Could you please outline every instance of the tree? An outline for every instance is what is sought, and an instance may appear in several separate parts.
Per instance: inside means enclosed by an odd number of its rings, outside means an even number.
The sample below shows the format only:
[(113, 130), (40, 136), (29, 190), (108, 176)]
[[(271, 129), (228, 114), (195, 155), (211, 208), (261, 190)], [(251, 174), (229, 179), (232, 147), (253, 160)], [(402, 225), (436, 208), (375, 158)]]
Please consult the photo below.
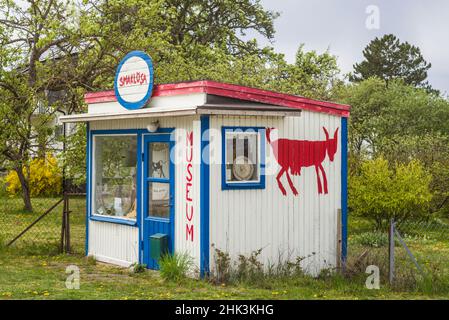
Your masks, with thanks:
[(387, 34), (380, 38), (376, 38), (370, 42), (363, 52), (365, 60), (354, 65), (354, 74), (350, 76), (350, 80), (354, 82), (359, 82), (373, 77), (377, 77), (384, 80), (387, 84), (394, 79), (401, 79), (407, 84), (415, 86), (425, 87), (429, 85), (425, 81), (427, 77), (427, 71), (431, 68), (431, 64), (427, 62), (422, 55), (419, 47), (414, 46), (406, 42), (402, 42), (395, 36), (391, 34)]
[[(33, 158), (44, 156), (54, 137), (52, 123), (57, 112), (64, 109), (67, 114), (81, 109), (82, 88), (90, 88), (104, 71), (107, 64), (110, 60), (109, 55), (115, 50), (110, 46), (95, 45), (95, 38), (88, 32), (88, 28), (80, 30), (81, 23), (78, 19), (89, 17), (89, 11), (81, 9), (79, 14), (75, 14), (75, 2), (51, 0), (31, 0), (26, 3), (18, 3), (8, 0), (0, 0), (0, 161), (5, 162), (7, 167), (16, 171), (21, 187), (25, 210), (32, 211), (30, 195), (30, 163)], [(56, 99), (52, 99), (56, 95), (60, 96)]]
[(394, 165), (390, 168), (388, 161), (381, 157), (374, 160), (366, 160), (361, 166), (359, 173), (350, 175), (348, 192), (349, 206), (352, 213), (372, 220), (378, 230), (384, 229), (393, 217), (398, 224), (408, 219), (423, 219), (429, 216), (428, 208), (432, 197), (429, 187), (432, 178), (418, 161), (412, 161), (407, 164), (398, 164)]
[[(243, 55), (249, 52), (260, 52), (259, 48), (255, 46), (253, 41), (245, 41), (240, 37), (245, 35), (248, 30), (256, 31), (266, 38), (272, 40), (274, 36), (274, 28), (273, 21), (279, 14), (275, 12), (265, 10), (260, 3), (260, 0), (229, 0), (215, 1), (193, 0), (167, 0), (162, 3), (160, 14), (165, 22), (164, 27), (170, 29), (170, 43), (176, 46), (185, 46), (188, 48), (195, 48), (196, 46), (223, 47), (227, 49), (230, 54), (237, 55)], [(195, 50), (190, 52), (194, 54)]]
[[(248, 30), (254, 30), (271, 39), (274, 33), (273, 20), (278, 14), (263, 10), (258, 1), (246, 0), (235, 1), (209, 0), (178, 1), (172, 0), (145, 1), (141, 0), (90, 0), (81, 2), (73, 0), (30, 0), (25, 3), (8, 0), (0, 0), (0, 162), (15, 170), (21, 183), (25, 210), (32, 210), (29, 183), (29, 165), (32, 158), (45, 154), (46, 148), (53, 137), (50, 124), (58, 110), (69, 114), (84, 109), (82, 98), (84, 91), (111, 87), (117, 62), (130, 50), (143, 50), (151, 54), (156, 64), (156, 82), (196, 79), (205, 77), (218, 78), (221, 73), (231, 78), (230, 68), (239, 59), (249, 61), (265, 54), (255, 41), (243, 41), (241, 35)], [(68, 148), (81, 146), (79, 136), (75, 135), (72, 143)], [(62, 93), (58, 99), (51, 101), (50, 96), (56, 92)], [(76, 168), (67, 172), (77, 172)], [(74, 164), (64, 160), (67, 165)]]
[[(121, 58), (131, 50), (141, 50), (150, 54), (155, 65), (155, 82), (159, 83), (203, 79), (208, 79), (246, 85), (323, 99), (328, 99), (333, 96), (332, 86), (339, 82), (336, 58), (327, 53), (306, 52), (300, 46), (295, 64), (288, 64), (282, 54), (276, 54), (271, 47), (260, 47), (255, 40), (244, 40), (245, 32), (254, 31), (272, 41), (274, 33), (273, 21), (278, 14), (264, 9), (258, 0), (158, 0), (154, 1), (138, 0), (88, 0), (81, 2), (73, 0), (30, 0), (19, 5), (10, 0), (0, 0), (0, 112), (2, 129), (0, 133), (0, 162), (17, 171), (22, 185), (25, 209), (32, 210), (29, 194), (29, 163), (32, 158), (44, 155), (53, 136), (50, 125), (56, 113), (62, 111), (67, 114), (84, 111), (83, 96), (84, 92), (112, 87), (116, 67)], [(67, 154), (62, 159), (70, 178), (81, 181), (84, 167), (80, 157), (85, 151), (84, 127), (80, 126), (77, 133), (67, 138)], [(58, 99), (51, 99), (56, 93), (60, 93)], [(36, 115), (38, 109), (44, 110), (43, 114)]]
[(331, 100), (335, 98), (334, 93), (335, 89), (344, 83), (339, 77), (340, 71), (337, 64), (337, 58), (326, 51), (322, 53), (318, 53), (315, 51), (304, 51), (304, 44), (301, 44), (297, 51), (294, 64), (290, 64), (286, 63), (282, 55), (271, 61), (275, 62), (270, 65), (268, 77), (265, 81), (270, 89), (282, 92), (310, 97), (323, 100)]
[(404, 84), (402, 80), (393, 80), (387, 88), (381, 79), (372, 78), (361, 82), (349, 85), (339, 92), (341, 97), (339, 101), (352, 105), (349, 121), (349, 138), (350, 170), (352, 174), (358, 171), (365, 160), (378, 158), (382, 156), (392, 164), (397, 163), (407, 163), (413, 159), (418, 160), (433, 177), (430, 186), (433, 196), (430, 208), (431, 212), (449, 213), (449, 207), (449, 101), (425, 90)]
[[(71, 8), (68, 4), (61, 1), (29, 1), (27, 5), (23, 4), (17, 4), (8, 0), (1, 0), (0, 5), (0, 152), (2, 159), (7, 161), (9, 167), (16, 172), (21, 185), (25, 210), (32, 210), (30, 195), (30, 161), (39, 151), (41, 145), (47, 145), (51, 136), (48, 129), (50, 123), (59, 107), (58, 103), (50, 104), (48, 96), (51, 91), (57, 91), (66, 80), (65, 75), (68, 68), (67, 60), (73, 57), (62, 57), (57, 49), (65, 45), (69, 46), (74, 33), (70, 13)], [(66, 97), (70, 97), (69, 91)]]
[(372, 78), (356, 84), (349, 85), (338, 91), (339, 101), (351, 105), (350, 132), (350, 147), (352, 152), (357, 154), (364, 153), (374, 157), (383, 153), (386, 140), (393, 140), (398, 136), (409, 137), (422, 137), (426, 135), (440, 135), (447, 136), (449, 131), (449, 101), (424, 89), (414, 87), (406, 84), (401, 80), (393, 80), (387, 88), (381, 79)]

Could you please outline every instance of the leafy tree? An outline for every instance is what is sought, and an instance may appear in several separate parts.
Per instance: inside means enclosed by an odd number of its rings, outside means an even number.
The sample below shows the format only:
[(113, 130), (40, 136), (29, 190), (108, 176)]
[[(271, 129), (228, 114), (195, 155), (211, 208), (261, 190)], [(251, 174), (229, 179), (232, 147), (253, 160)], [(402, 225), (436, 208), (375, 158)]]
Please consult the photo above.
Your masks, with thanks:
[[(155, 65), (155, 83), (162, 83), (202, 79), (208, 79), (262, 88), (323, 99), (331, 99), (333, 95), (333, 85), (342, 83), (338, 78), (339, 71), (336, 62), (336, 58), (328, 53), (307, 52), (300, 46), (295, 64), (288, 64), (285, 60), (284, 55), (275, 53), (271, 47), (260, 48), (255, 40), (243, 41), (239, 36), (247, 30), (257, 31), (269, 39), (273, 37), (273, 20), (278, 14), (263, 10), (258, 1), (151, 1), (116, 1), (92, 1), (94, 9), (82, 19), (86, 34), (100, 43), (102, 48), (115, 43), (118, 53), (110, 59), (109, 68), (92, 65), (90, 55), (80, 56), (80, 60), (87, 65), (86, 69), (99, 70), (97, 80), (91, 84), (90, 90), (112, 87), (115, 68), (120, 58), (129, 51), (139, 49), (147, 52), (151, 55)], [(78, 158), (85, 152), (85, 141), (83, 135), (77, 134), (69, 137), (68, 151), (66, 163), (71, 167), (66, 171), (79, 183), (84, 175), (84, 161)], [(204, 15), (211, 10), (217, 13), (212, 16)], [(179, 30), (183, 30), (185, 34), (181, 35)]]
[[(214, 80), (246, 85), (324, 99), (333, 97), (332, 86), (339, 82), (336, 58), (327, 53), (306, 52), (300, 46), (295, 64), (288, 64), (282, 54), (277, 54), (270, 47), (261, 48), (255, 40), (244, 40), (245, 32), (256, 31), (271, 41), (274, 34), (273, 21), (278, 14), (264, 9), (258, 0), (154, 0), (88, 0), (81, 2), (73, 0), (33, 0), (19, 4), (9, 0), (0, 0), (0, 112), (2, 129), (0, 133), (0, 161), (16, 171), (21, 180), (25, 209), (32, 210), (29, 194), (29, 164), (32, 158), (42, 156), (46, 153), (53, 137), (51, 124), (57, 112), (69, 113), (84, 111), (83, 96), (84, 92), (112, 87), (116, 64), (130, 50), (143, 50), (151, 55), (155, 64), (155, 82), (160, 83), (208, 78)], [(83, 179), (84, 163), (80, 158), (85, 150), (84, 126), (79, 126), (79, 131), (67, 138), (67, 153), (62, 159), (69, 177), (79, 182)], [(40, 115), (36, 115), (38, 108), (46, 111)], [(57, 92), (58, 99), (52, 99)]]
[(391, 34), (387, 34), (380, 38), (377, 37), (369, 43), (363, 52), (365, 60), (354, 65), (354, 74), (350, 77), (350, 81), (359, 82), (373, 77), (377, 77), (384, 80), (388, 83), (394, 79), (402, 79), (407, 84), (415, 86), (428, 86), (427, 82), (423, 82), (427, 79), (427, 71), (431, 68), (431, 64), (424, 59), (419, 48), (406, 42), (402, 42), (395, 36)]
[(349, 122), (349, 133), (350, 169), (352, 173), (359, 169), (364, 160), (376, 158), (382, 156), (391, 163), (407, 163), (413, 159), (419, 160), (426, 169), (433, 176), (430, 186), (433, 196), (430, 208), (432, 212), (449, 212), (449, 150), (449, 101), (425, 90), (404, 84), (402, 80), (393, 80), (387, 88), (381, 79), (373, 78), (346, 87), (340, 91), (341, 101), (352, 106)]
[(265, 87), (269, 89), (292, 94), (300, 95), (323, 100), (331, 100), (335, 98), (334, 89), (344, 84), (339, 77), (340, 70), (337, 65), (337, 58), (326, 51), (320, 54), (315, 51), (305, 51), (302, 43), (298, 49), (294, 64), (288, 64), (285, 60), (283, 55), (275, 56), (270, 62), (264, 78), (260, 80), (260, 83), (266, 83)]
[(392, 81), (389, 87), (384, 87), (382, 79), (372, 78), (359, 83), (347, 86), (339, 91), (340, 101), (351, 105), (350, 132), (350, 146), (352, 153), (359, 154), (363, 153), (374, 156), (384, 153), (383, 146), (386, 139), (394, 139), (399, 136), (410, 137), (415, 136), (420, 137), (426, 135), (447, 135), (449, 131), (449, 101), (437, 95), (430, 93), (423, 89), (404, 84), (401, 80)]
[[(70, 29), (67, 22), (67, 11), (68, 7), (64, 4), (51, 1), (30, 1), (28, 6), (22, 6), (6, 0), (1, 0), (0, 5), (0, 146), (0, 155), (16, 173), (21, 184), (25, 210), (32, 210), (29, 181), (30, 175), (30, 161), (33, 153), (46, 138), (47, 132), (40, 129), (51, 121), (56, 109), (49, 105), (46, 96), (50, 87), (58, 82), (56, 74), (49, 75), (53, 64), (44, 62), (44, 55), (49, 53), (49, 49), (60, 44), (65, 40)], [(45, 114), (36, 116), (40, 108), (49, 111)], [(45, 73), (48, 77), (41, 77)]]
[(408, 219), (426, 219), (429, 215), (429, 206), (432, 196), (430, 191), (431, 175), (427, 173), (421, 163), (417, 161), (412, 161), (407, 164), (398, 164), (394, 165), (390, 168), (388, 161), (380, 157), (374, 160), (368, 160), (363, 162), (358, 173), (353, 173), (349, 178), (349, 186), (348, 191), (349, 207), (352, 213), (372, 220), (378, 230), (386, 228), (390, 219), (393, 217), (398, 224)]
[[(237, 55), (244, 54), (250, 52), (260, 52), (259, 48), (255, 46), (253, 41), (245, 41), (239, 36), (244, 36), (246, 32), (251, 30), (259, 33), (271, 41), (274, 36), (274, 30), (273, 21), (278, 15), (278, 13), (265, 10), (260, 3), (260, 0), (229, 0), (215, 1), (193, 0), (167, 0), (162, 2), (160, 14), (164, 22), (164, 28), (170, 29), (170, 35), (169, 42), (176, 46), (185, 46), (193, 49), (198, 46), (219, 47), (226, 48), (228, 52)], [(195, 54), (195, 49), (189, 53)]]

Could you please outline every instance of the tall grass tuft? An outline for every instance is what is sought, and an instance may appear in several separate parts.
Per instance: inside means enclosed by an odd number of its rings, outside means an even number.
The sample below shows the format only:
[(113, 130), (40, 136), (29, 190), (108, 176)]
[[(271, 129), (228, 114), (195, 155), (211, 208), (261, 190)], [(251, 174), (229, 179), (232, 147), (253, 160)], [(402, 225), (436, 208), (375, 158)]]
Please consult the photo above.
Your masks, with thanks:
[(184, 253), (175, 253), (172, 255), (168, 254), (163, 255), (159, 261), (160, 273), (163, 279), (167, 281), (172, 281), (177, 282), (181, 281), (187, 277), (187, 275), (193, 264), (193, 260), (188, 254)]

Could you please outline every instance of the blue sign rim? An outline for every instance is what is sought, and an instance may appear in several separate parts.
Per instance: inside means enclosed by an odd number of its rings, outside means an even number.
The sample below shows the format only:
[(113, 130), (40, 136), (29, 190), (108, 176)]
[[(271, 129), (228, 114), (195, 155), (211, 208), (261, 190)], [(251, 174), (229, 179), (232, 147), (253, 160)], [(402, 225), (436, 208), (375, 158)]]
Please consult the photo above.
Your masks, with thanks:
[[(114, 89), (117, 100), (123, 107), (129, 110), (134, 110), (142, 108), (146, 104), (150, 98), (152, 93), (153, 87), (153, 79), (154, 81), (153, 72), (153, 65), (152, 60), (150, 56), (144, 52), (140, 51), (132, 51), (127, 54), (120, 62), (117, 68), (115, 77), (114, 82)], [(128, 102), (123, 99), (119, 93), (117, 83), (119, 74), (123, 65), (126, 61), (133, 57), (139, 57), (143, 59), (147, 64), (149, 69), (150, 75), (150, 81), (146, 95), (140, 100), (135, 102)]]

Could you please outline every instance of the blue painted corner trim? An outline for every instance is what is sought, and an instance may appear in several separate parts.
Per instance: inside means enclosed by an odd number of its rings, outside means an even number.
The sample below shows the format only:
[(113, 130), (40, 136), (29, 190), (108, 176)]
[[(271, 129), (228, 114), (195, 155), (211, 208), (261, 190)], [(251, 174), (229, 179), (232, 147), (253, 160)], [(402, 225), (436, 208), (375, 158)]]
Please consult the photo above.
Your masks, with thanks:
[(200, 190), (200, 232), (200, 276), (203, 277), (209, 273), (209, 268), (210, 260), (209, 256), (210, 244), (210, 237), (209, 230), (210, 226), (209, 222), (210, 214), (210, 170), (209, 166), (210, 162), (209, 135), (210, 120), (209, 116), (201, 116), (201, 157)]
[(341, 120), (341, 128), (342, 126), (341, 134), (342, 138), (341, 144), (342, 148), (341, 153), (341, 203), (342, 214), (341, 216), (342, 230), (342, 259), (345, 263), (347, 256), (347, 228), (348, 220), (347, 189), (348, 165), (348, 130), (347, 123), (348, 119), (343, 117)]
[(90, 195), (91, 183), (90, 174), (91, 170), (90, 170), (91, 148), (91, 139), (90, 126), (88, 121), (86, 124), (86, 185), (86, 216), (85, 220), (86, 226), (85, 225), (86, 230), (85, 245), (85, 253), (86, 257), (88, 254), (89, 232), (89, 227), (90, 205)]
[[(265, 163), (266, 159), (265, 154), (265, 144), (266, 146), (265, 137), (265, 127), (235, 127), (223, 126), (222, 129), (222, 173), (221, 182), (222, 190), (247, 189), (265, 189), (266, 185), (265, 180)], [(226, 132), (258, 132), (260, 140), (260, 157), (259, 162), (260, 180), (257, 182), (246, 182), (232, 183), (226, 181), (226, 138), (225, 136)]]

